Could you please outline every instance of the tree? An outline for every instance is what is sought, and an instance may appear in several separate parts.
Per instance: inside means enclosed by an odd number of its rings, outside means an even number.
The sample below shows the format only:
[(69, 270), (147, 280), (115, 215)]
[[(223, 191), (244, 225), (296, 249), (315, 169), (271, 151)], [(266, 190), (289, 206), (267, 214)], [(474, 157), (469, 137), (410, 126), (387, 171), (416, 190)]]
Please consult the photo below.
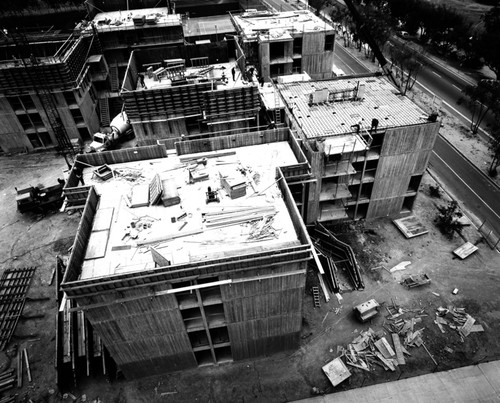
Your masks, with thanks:
[(437, 208), (439, 212), (435, 220), (436, 225), (442, 234), (446, 236), (447, 238), (452, 239), (455, 232), (460, 235), (464, 226), (464, 225), (457, 220), (463, 215), (459, 210), (457, 201), (454, 200), (449, 202), (447, 206), (438, 206)]
[[(362, 47), (362, 43), (369, 43), (368, 39), (363, 35), (369, 35), (380, 49), (384, 47), (391, 34), (391, 15), (387, 3), (383, 0), (366, 0), (366, 3), (361, 3), (357, 8), (363, 21), (363, 25), (365, 29), (360, 29), (363, 27), (356, 27), (356, 33), (358, 42), (358, 48), (360, 51)], [(375, 61), (375, 55), (372, 51), (372, 61)]]
[(490, 110), (496, 115), (500, 113), (500, 83), (498, 80), (484, 79), (478, 82), (477, 86), (468, 86), (462, 91), (465, 96), (465, 99), (472, 112), (470, 128), (472, 133), (476, 134), (485, 116)]
[(308, 2), (309, 6), (315, 9), (315, 13), (316, 15), (320, 15), (320, 12), (329, 4), (329, 0), (309, 0)]
[(412, 89), (416, 81), (418, 75), (422, 67), (422, 62), (419, 60), (422, 52), (419, 52), (406, 44), (398, 45), (392, 43), (389, 49), (389, 55), (392, 63), (391, 68), (395, 66), (397, 70), (396, 75), (396, 80), (399, 80), (399, 87), (403, 95), (406, 95), (407, 91)]
[(485, 29), (478, 42), (479, 52), (484, 59), (486, 65), (495, 73), (498, 79), (500, 72), (500, 48), (498, 45), (500, 42), (500, 5), (498, 4), (490, 10), (483, 18)]

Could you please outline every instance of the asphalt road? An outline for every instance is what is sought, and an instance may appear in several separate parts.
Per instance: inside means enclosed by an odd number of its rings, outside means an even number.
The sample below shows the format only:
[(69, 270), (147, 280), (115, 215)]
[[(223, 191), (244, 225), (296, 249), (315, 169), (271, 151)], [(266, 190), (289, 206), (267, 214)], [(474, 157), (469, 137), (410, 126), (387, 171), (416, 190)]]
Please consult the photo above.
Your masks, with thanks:
[(438, 136), (429, 163), (429, 167), (439, 178), (440, 183), (454, 195), (466, 209), (474, 213), (482, 222), (486, 220), (489, 227), (493, 228), (500, 229), (500, 189), (496, 186), (474, 166), (458, 152), (452, 147), (440, 136)]

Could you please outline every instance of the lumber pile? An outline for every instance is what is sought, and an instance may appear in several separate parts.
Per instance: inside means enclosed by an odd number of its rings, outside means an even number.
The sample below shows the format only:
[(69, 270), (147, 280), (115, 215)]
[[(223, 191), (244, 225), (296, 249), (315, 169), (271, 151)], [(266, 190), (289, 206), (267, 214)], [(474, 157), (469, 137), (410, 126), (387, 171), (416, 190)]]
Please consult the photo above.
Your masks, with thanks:
[(254, 207), (248, 206), (239, 206), (224, 208), (224, 210), (212, 211), (206, 211), (201, 214), (206, 227), (209, 228), (217, 228), (232, 225), (237, 225), (261, 220), (265, 217), (274, 216), (277, 212), (276, 208), (272, 205), (268, 206), (258, 206)]
[(273, 227), (274, 220), (274, 216), (268, 216), (264, 219), (252, 223), (249, 234), (246, 240), (250, 242), (265, 241), (263, 240), (277, 239), (279, 236), (279, 231)]
[(445, 333), (443, 325), (449, 326), (448, 327), (457, 331), (463, 342), (465, 337), (469, 336), (470, 333), (475, 332), (483, 332), (484, 330), (483, 326), (479, 324), (475, 324), (476, 320), (472, 316), (465, 312), (465, 308), (457, 308), (450, 306), (447, 308), (437, 307), (436, 318), (434, 322), (440, 329), (442, 333)]
[[(6, 371), (5, 371), (0, 374), (0, 392), (4, 392), (12, 388), (16, 385), (16, 376), (15, 371), (14, 369), (10, 369)], [(7, 402), (14, 401), (16, 400), (6, 400)], [(2, 403), (5, 398), (1, 400), (0, 401)]]

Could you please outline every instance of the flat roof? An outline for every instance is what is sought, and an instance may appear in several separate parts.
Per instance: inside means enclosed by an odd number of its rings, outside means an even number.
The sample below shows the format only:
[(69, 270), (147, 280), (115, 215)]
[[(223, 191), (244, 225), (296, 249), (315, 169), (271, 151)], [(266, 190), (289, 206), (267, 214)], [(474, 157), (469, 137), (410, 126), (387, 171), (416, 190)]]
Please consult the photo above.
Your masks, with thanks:
[[(153, 252), (158, 254), (173, 264), (194, 263), (205, 260), (245, 255), (252, 251), (271, 251), (279, 248), (300, 245), (290, 214), (276, 182), (276, 166), (296, 164), (297, 160), (287, 141), (260, 145), (229, 149), (207, 154), (206, 165), (195, 163), (203, 155), (195, 154), (134, 162), (109, 165), (114, 171), (114, 177), (105, 181), (100, 180), (94, 173), (95, 168), (84, 168), (83, 177), (86, 185), (94, 185), (100, 199), (82, 268), (80, 280), (140, 271), (154, 268)], [(140, 199), (145, 193), (156, 174), (170, 183), (170, 196), (178, 192), (179, 203), (164, 208), (163, 204), (131, 208), (128, 204), (141, 204)], [(232, 199), (222, 185), (221, 176), (234, 185), (235, 192), (245, 192), (244, 196)], [(190, 182), (190, 167), (199, 172), (208, 174), (208, 180)], [(207, 187), (218, 191), (219, 202), (206, 203)], [(251, 218), (243, 219), (243, 223), (236, 222), (242, 217), (266, 216), (270, 218), (251, 223)], [(136, 240), (126, 235), (133, 225), (135, 230)], [(176, 197), (169, 198), (170, 202), (177, 201)]]
[[(404, 126), (424, 123), (427, 119), (427, 114), (408, 98), (398, 94), (397, 90), (383, 77), (353, 77), (331, 80), (276, 84), (289, 109), (296, 119), (307, 138), (312, 138), (350, 133), (354, 131), (352, 126), (359, 124), (361, 129), (371, 129), (372, 119), (377, 119), (379, 123), (378, 128)], [(360, 100), (341, 100), (333, 102), (328, 101), (310, 105), (310, 96), (313, 92), (324, 90), (328, 93), (348, 92), (359, 85), (364, 84), (364, 90)]]
[[(308, 10), (300, 10), (298, 11), (290, 11), (277, 13), (263, 12), (258, 12), (244, 13), (240, 15), (234, 16), (234, 21), (239, 27), (244, 39), (249, 40), (257, 40), (259, 36), (261, 40), (266, 40), (268, 41), (290, 39), (294, 36), (291, 34), (300, 34), (308, 32), (329, 31), (334, 32), (334, 28), (325, 22)], [(265, 35), (259, 35), (264, 31), (268, 32)]]
[[(144, 17), (144, 27), (166, 26), (171, 25), (169, 26), (181, 25), (181, 16), (178, 14), (168, 14), (168, 7), (159, 7), (157, 8), (148, 8), (125, 11), (113, 11), (100, 13), (95, 16), (93, 20), (98, 31), (111, 31), (126, 30), (135, 28), (134, 18), (139, 17)], [(85, 29), (90, 30), (92, 29), (90, 23)], [(147, 23), (149, 19), (151, 23)]]
[[(194, 84), (204, 82), (213, 82), (218, 84), (214, 85), (214, 90), (219, 90), (243, 87), (258, 84), (254, 76), (254, 82), (250, 83), (244, 78), (239, 69), (237, 63), (231, 62), (211, 65), (196, 67), (187, 67), (184, 73), (185, 78), (188, 80), (188, 84)], [(160, 80), (155, 80), (154, 77), (149, 77), (146, 71), (143, 71), (145, 87), (144, 89), (159, 89), (173, 86), (172, 85), (172, 80), (165, 77)], [(142, 85), (138, 80), (136, 90), (140, 90), (143, 89)], [(235, 78), (233, 81), (232, 72), (232, 68), (235, 67)], [(162, 63), (158, 62), (158, 66)]]
[(183, 27), (185, 38), (196, 36), (216, 35), (218, 34), (223, 35), (227, 33), (236, 33), (236, 29), (232, 23), (229, 15), (214, 15), (216, 16), (187, 18)]

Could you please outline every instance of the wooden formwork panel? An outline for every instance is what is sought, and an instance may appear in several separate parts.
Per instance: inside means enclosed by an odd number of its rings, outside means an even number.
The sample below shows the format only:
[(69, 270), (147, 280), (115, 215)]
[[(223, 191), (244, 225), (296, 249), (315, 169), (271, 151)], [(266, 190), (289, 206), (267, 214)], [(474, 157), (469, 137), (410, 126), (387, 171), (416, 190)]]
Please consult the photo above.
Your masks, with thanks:
[(410, 175), (414, 172), (418, 157), (418, 153), (406, 153), (404, 154), (386, 156), (380, 157), (377, 168), (375, 179), (376, 181), (382, 178), (396, 177), (406, 175)]
[[(290, 317), (281, 317), (270, 320), (266, 320), (243, 322), (229, 325), (228, 328), (229, 337), (231, 341), (231, 349), (234, 360), (238, 360), (272, 354), (280, 351), (284, 351), (294, 349), (298, 347), (301, 322), (302, 322), (302, 315), (297, 315)], [(295, 327), (295, 330), (287, 333), (283, 331), (279, 334), (265, 336), (265, 334), (269, 333), (267, 329), (272, 328), (279, 328), (287, 323), (286, 328), (291, 328)], [(263, 336), (253, 337), (261, 333)]]
[(279, 129), (277, 130), (271, 130), (245, 133), (200, 139), (200, 140), (181, 141), (175, 143), (176, 150), (178, 155), (198, 153), (212, 151), (222, 150), (268, 143), (284, 141), (288, 140), (289, 135), (287, 129)]
[[(287, 263), (289, 264), (277, 267), (273, 270), (250, 270), (244, 273), (234, 273), (230, 278), (237, 279), (241, 279), (246, 277), (255, 278), (251, 281), (240, 282), (221, 286), (222, 301), (226, 301), (239, 298), (258, 296), (276, 292), (280, 292), (291, 289), (303, 288), (305, 285), (305, 270), (301, 271), (302, 266), (301, 263)], [(268, 275), (273, 275), (276, 277), (268, 278), (263, 278)], [(286, 275), (296, 271), (300, 271), (296, 274)], [(258, 279), (259, 275), (262, 279)]]
[(428, 162), (430, 157), (432, 153), (432, 150), (423, 150), (417, 154), (417, 158), (415, 164), (414, 169), (412, 174), (423, 174), (427, 167)]
[(381, 156), (413, 152), (421, 150), (432, 150), (439, 128), (439, 122), (431, 123), (393, 128), (387, 129), (381, 151)]
[(266, 318), (272, 316), (284, 315), (301, 312), (304, 288), (299, 288), (295, 289), (289, 289), (278, 292), (242, 298), (237, 298), (225, 301), (224, 306), (224, 310), (227, 322), (232, 323), (250, 320)]
[(302, 56), (306, 55), (315, 54), (325, 53), (325, 34), (323, 30), (319, 32), (304, 32), (302, 39)]
[(78, 278), (84, 258), (87, 246), (92, 229), (93, 222), (99, 198), (94, 188), (93, 187), (89, 189), (89, 193), (85, 207), (83, 211), (73, 245), (69, 260), (68, 261), (66, 272), (63, 279), (63, 283), (71, 279)]
[(388, 198), (375, 200), (371, 200), (369, 204), (368, 209), (366, 216), (366, 219), (372, 219), (381, 217), (385, 217), (399, 214), (401, 210), (404, 199), (404, 197), (395, 197), (393, 198)]
[(90, 315), (88, 317), (90, 322), (99, 335), (103, 340), (110, 341), (114, 340), (115, 343), (122, 341), (136, 341), (146, 337), (148, 338), (159, 337), (177, 333), (184, 330), (183, 321), (178, 309), (149, 312), (139, 315), (133, 315), (123, 316), (124, 312), (121, 312), (122, 316), (115, 319), (111, 319), (107, 321), (94, 322), (94, 317)]
[(371, 200), (382, 199), (387, 199), (397, 197), (403, 197), (407, 191), (410, 179), (410, 176), (407, 175), (403, 176), (397, 176), (382, 178), (380, 178), (375, 181), (371, 195)]
[(93, 166), (98, 167), (107, 164), (107, 165), (152, 159), (168, 157), (166, 149), (163, 145), (153, 145), (144, 147), (121, 149), (123, 150), (108, 151), (97, 153), (82, 154), (77, 156), (77, 160)]
[(128, 363), (121, 363), (120, 368), (128, 379), (137, 378), (148, 376), (155, 374), (178, 371), (189, 368), (196, 367), (197, 365), (193, 352), (187, 352), (182, 354), (178, 354), (171, 356), (165, 356), (148, 359), (144, 359)]
[(234, 361), (272, 354), (277, 352), (291, 350), (295, 349), (299, 346), (300, 332), (296, 332), (289, 334), (285, 334), (278, 336), (271, 337), (254, 340), (241, 341), (237, 343), (231, 343), (231, 348)]

